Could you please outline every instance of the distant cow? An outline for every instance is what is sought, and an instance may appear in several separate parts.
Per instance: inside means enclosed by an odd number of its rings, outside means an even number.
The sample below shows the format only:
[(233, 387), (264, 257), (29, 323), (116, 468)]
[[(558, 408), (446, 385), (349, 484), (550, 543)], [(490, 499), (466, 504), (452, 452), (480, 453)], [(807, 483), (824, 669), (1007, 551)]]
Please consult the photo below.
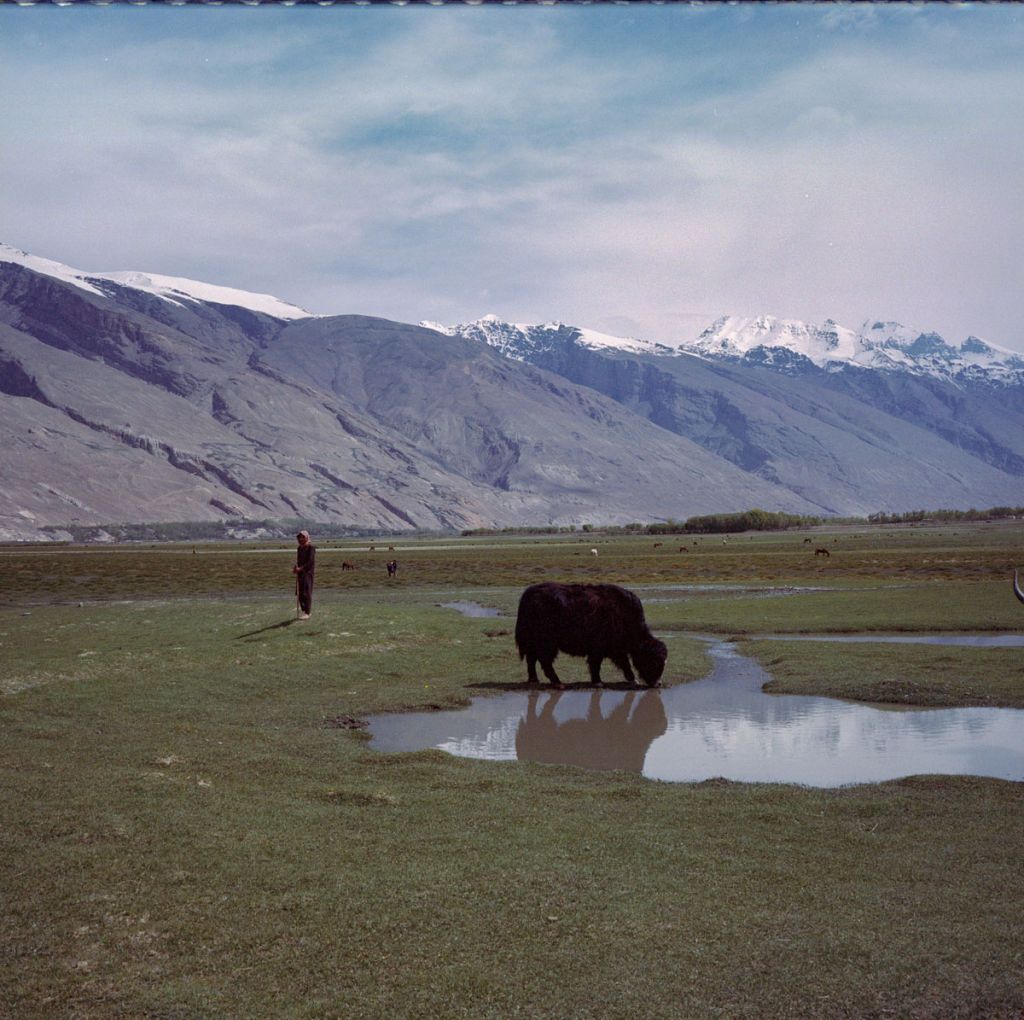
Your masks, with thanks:
[(597, 556), (599, 551), (595, 548), (591, 548), (590, 552), (593, 556)]
[(386, 563), (386, 568), (388, 577), (392, 577), (396, 576), (398, 567), (396, 560), (391, 560)]
[(592, 684), (600, 686), (600, 666), (607, 657), (621, 670), (629, 683), (636, 685), (630, 659), (642, 680), (649, 686), (658, 686), (668, 653), (665, 644), (653, 636), (646, 624), (642, 604), (635, 594), (612, 584), (571, 584), (544, 582), (527, 587), (520, 599), (514, 637), (521, 657), (527, 661), (527, 683), (538, 683), (536, 668), (537, 662), (552, 685), (561, 686), (552, 664), (559, 652), (587, 658)]
[(830, 557), (830, 553), (829, 550), (823, 547), (815, 548), (814, 554), (816, 557), (819, 556)]
[(353, 563), (347, 561), (343, 561), (341, 565), (341, 571), (352, 570), (356, 569)]

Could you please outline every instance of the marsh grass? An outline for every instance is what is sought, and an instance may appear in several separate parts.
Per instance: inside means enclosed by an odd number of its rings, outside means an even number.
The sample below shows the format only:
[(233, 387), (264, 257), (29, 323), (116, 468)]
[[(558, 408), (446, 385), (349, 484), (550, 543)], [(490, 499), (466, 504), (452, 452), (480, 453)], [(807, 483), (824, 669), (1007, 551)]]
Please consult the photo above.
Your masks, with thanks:
[[(90, 574), (94, 601), (74, 598), (75, 569), (22, 574), (0, 616), (0, 1002), (14, 1018), (109, 1018), (652, 1017), (1018, 1017), (1023, 1010), (1024, 787), (991, 779), (927, 777), (833, 791), (723, 782), (676, 785), (560, 767), (461, 760), (434, 751), (387, 756), (371, 751), (357, 721), (378, 711), (450, 707), (522, 679), (507, 619), (467, 619), (434, 603), (465, 597), (512, 612), (521, 575), (590, 576), (553, 546), (490, 549), (481, 543), (454, 564), (437, 545), (400, 573), (403, 585), (318, 583), (313, 620), (296, 623), (286, 575), (291, 554), (213, 552), (230, 598), (185, 598), (192, 554), (154, 552), (130, 567), (64, 552)], [(655, 629), (753, 631), (750, 613), (763, 611), (766, 630), (829, 629), (838, 611), (890, 630), (910, 591), (876, 587), (854, 572), (845, 591), (769, 599), (720, 594), (649, 605)], [(1009, 627), (994, 566), (979, 581), (950, 582), (936, 599), (917, 600), (920, 627), (948, 630), (955, 615)], [(607, 579), (658, 585), (663, 566), (651, 550), (628, 544)], [(779, 675), (812, 674), (818, 647), (757, 642)], [(707, 670), (700, 644), (678, 634), (670, 642), (669, 679), (682, 682)], [(883, 652), (929, 674), (958, 675), (961, 650), (938, 649), (945, 663), (901, 646)], [(847, 646), (820, 665), (869, 675), (877, 646)], [(990, 673), (989, 659), (964, 681), (1001, 696)], [(920, 583), (925, 570), (905, 544), (895, 551)], [(797, 553), (765, 544), (764, 561)], [(984, 554), (1011, 560), (1006, 542)], [(250, 595), (273, 580), (278, 595)]]
[(803, 591), (781, 597), (739, 593), (709, 593), (681, 599), (676, 603), (651, 605), (647, 614), (652, 626), (690, 631), (737, 635), (775, 633), (838, 633), (996, 632), (1024, 630), (1024, 608), (1014, 599), (1009, 581), (984, 581), (972, 583), (919, 583), (886, 587), (863, 586), (822, 591)]
[(765, 689), (778, 694), (804, 694), (845, 698), (859, 701), (936, 707), (959, 706), (995, 706), (1024, 708), (1024, 650), (1017, 648), (971, 648), (944, 646), (867, 644), (847, 645), (811, 642), (755, 641), (743, 642), (744, 653), (755, 656), (774, 678)]
[[(727, 542), (715, 537), (667, 536), (663, 538), (591, 535), (583, 536), (457, 538), (368, 543), (336, 540), (318, 543), (317, 588), (322, 591), (406, 590), (411, 587), (522, 586), (547, 579), (642, 584), (693, 584), (808, 585), (857, 587), (874, 584), (1009, 581), (1015, 566), (1024, 568), (1024, 523), (1012, 521), (985, 526), (817, 529), (806, 545), (806, 532), (731, 536)], [(294, 547), (282, 543), (186, 544), (151, 545), (128, 543), (115, 546), (0, 547), (0, 604), (21, 606), (40, 602), (163, 597), (243, 596), (290, 591)], [(393, 558), (399, 562), (399, 577), (387, 586), (384, 562)], [(816, 546), (830, 549), (828, 560), (812, 555)], [(342, 561), (353, 563), (355, 570), (341, 571)]]

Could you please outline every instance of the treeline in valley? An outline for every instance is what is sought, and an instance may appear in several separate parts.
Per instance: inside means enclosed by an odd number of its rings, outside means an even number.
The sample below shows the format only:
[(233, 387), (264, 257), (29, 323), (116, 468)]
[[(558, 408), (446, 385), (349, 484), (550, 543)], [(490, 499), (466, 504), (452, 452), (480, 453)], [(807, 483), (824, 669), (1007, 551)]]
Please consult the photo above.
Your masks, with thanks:
[(660, 522), (644, 523), (637, 522), (612, 526), (597, 526), (590, 524), (560, 526), (510, 527), (499, 529), (482, 528), (463, 531), (462, 536), (503, 535), (544, 535), (600, 532), (604, 534), (637, 534), (660, 535), (685, 534), (731, 534), (749, 531), (783, 531), (827, 524), (842, 525), (885, 525), (982, 521), (1024, 519), (1024, 507), (999, 506), (986, 509), (956, 510), (952, 509), (918, 510), (896, 513), (878, 512), (865, 517), (823, 517), (766, 511), (756, 508), (740, 512), (702, 515), (679, 521), (672, 518)]

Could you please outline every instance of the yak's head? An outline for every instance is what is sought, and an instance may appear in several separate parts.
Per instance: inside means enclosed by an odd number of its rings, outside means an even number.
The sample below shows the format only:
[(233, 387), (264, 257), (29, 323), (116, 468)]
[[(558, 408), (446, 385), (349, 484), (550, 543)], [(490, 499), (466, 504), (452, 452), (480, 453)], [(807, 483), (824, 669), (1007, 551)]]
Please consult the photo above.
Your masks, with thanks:
[(663, 673), (667, 656), (667, 647), (663, 642), (651, 635), (632, 653), (632, 658), (637, 671), (643, 682), (649, 686), (657, 685)]

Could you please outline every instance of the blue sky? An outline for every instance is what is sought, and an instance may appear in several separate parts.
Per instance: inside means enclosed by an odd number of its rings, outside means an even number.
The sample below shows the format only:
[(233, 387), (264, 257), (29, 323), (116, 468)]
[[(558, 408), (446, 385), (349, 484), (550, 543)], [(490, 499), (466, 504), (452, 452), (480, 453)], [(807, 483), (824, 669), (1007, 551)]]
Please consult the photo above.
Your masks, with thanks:
[(719, 314), (764, 314), (857, 326), (867, 318), (891, 319), (959, 341), (969, 333), (1023, 351), (1024, 116), (1024, 12), (1014, 5), (858, 5), (574, 7), (0, 7), (0, 240), (86, 270), (145, 270), (267, 292), (317, 311), (458, 322), (493, 313), (520, 323), (557, 319), (609, 332), (675, 341), (691, 338)]

